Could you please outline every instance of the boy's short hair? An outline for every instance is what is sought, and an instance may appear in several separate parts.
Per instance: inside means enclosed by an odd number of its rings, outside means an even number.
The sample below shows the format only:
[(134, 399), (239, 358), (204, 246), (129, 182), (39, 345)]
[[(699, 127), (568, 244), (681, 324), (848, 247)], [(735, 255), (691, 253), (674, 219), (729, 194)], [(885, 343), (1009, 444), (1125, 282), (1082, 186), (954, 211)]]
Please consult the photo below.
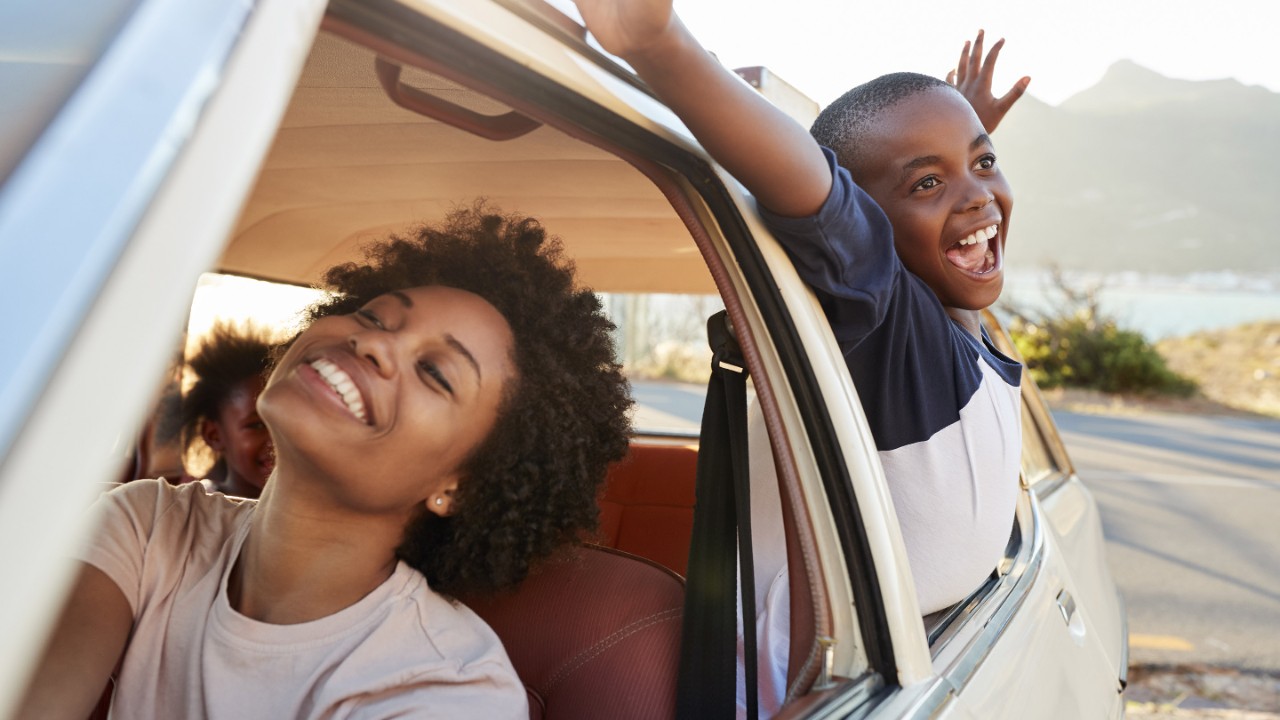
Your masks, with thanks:
[(873, 122), (881, 113), (908, 98), (936, 87), (954, 88), (944, 80), (923, 74), (910, 72), (899, 72), (884, 75), (855, 87), (823, 109), (811, 126), (810, 132), (818, 143), (831, 149), (836, 153), (838, 163), (852, 173), (863, 164), (866, 132)]

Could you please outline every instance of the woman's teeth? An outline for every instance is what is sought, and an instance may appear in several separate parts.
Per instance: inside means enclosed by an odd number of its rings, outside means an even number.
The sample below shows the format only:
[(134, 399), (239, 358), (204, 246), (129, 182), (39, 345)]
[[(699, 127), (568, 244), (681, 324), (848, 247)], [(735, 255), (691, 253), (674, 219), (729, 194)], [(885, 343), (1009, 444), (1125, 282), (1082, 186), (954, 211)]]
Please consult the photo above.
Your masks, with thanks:
[(343, 400), (348, 410), (358, 419), (363, 422), (367, 422), (367, 415), (364, 402), (358, 389), (348, 374), (336, 365), (325, 359), (321, 358), (311, 362), (310, 366), (324, 379)]

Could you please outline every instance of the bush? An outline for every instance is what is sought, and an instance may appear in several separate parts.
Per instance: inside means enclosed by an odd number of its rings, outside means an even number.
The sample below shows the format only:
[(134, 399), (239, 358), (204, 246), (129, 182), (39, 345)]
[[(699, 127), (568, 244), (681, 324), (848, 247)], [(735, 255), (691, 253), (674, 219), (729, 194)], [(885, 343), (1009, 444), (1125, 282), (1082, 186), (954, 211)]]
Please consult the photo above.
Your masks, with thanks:
[(1014, 309), (1009, 331), (1034, 380), (1041, 388), (1072, 387), (1093, 389), (1109, 393), (1158, 394), (1186, 397), (1196, 392), (1197, 384), (1168, 368), (1163, 358), (1140, 333), (1118, 327), (1115, 320), (1102, 314), (1098, 308), (1097, 287), (1082, 291), (1069, 288), (1059, 271), (1054, 270), (1053, 277), (1056, 288), (1065, 300), (1064, 309), (1056, 314), (1041, 313), (1033, 317)]

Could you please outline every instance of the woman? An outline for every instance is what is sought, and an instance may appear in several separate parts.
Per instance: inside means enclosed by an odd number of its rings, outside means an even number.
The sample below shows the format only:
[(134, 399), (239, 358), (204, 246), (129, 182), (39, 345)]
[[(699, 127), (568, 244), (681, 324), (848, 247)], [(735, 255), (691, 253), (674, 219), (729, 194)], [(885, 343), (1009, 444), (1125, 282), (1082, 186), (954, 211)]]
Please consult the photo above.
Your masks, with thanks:
[(140, 481), (104, 496), (104, 535), (85, 554), (86, 565), (20, 716), (84, 718), (110, 673), (119, 664), (112, 713), (125, 717), (527, 717), (524, 691), (493, 632), (469, 610), (444, 596), (518, 584), (534, 561), (595, 525), (595, 491), (608, 465), (627, 450), (629, 398), (608, 338), (611, 327), (593, 294), (573, 287), (572, 269), (536, 222), (496, 216), (480, 207), (452, 215), (444, 225), (374, 247), (366, 264), (335, 267), (326, 277), (335, 298), (313, 309), (313, 321), (281, 356), (257, 404), (276, 446), (276, 467), (260, 501), (237, 502), (198, 488)]
[(198, 351), (187, 363), (195, 380), (182, 398), (182, 438), (188, 454), (198, 439), (213, 453), (214, 463), (201, 482), (207, 489), (237, 497), (258, 498), (274, 466), (274, 454), (270, 436), (258, 412), (256, 400), (263, 389), (271, 366), (272, 343), (251, 326), (239, 331), (228, 326), (219, 324), (214, 326)]

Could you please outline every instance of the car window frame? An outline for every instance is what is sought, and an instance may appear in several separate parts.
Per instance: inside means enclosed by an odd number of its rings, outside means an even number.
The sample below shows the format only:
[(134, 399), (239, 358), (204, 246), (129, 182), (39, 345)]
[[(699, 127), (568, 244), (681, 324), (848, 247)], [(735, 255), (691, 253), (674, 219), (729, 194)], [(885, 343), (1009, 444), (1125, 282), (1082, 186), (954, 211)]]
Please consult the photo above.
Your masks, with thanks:
[[(859, 688), (897, 682), (893, 642), (883, 617), (885, 607), (873, 578), (874, 563), (845, 466), (844, 450), (836, 437), (816, 375), (754, 238), (762, 232), (757, 219), (748, 222), (750, 202), (738, 191), (731, 191), (725, 182), (731, 182), (690, 143), (682, 144), (625, 118), (474, 39), (458, 32), (436, 18), (390, 0), (337, 0), (330, 4), (324, 28), (391, 57), (397, 51), (384, 38), (395, 37), (395, 46), (414, 57), (393, 57), (395, 61), (417, 66), (482, 93), (526, 115), (612, 152), (643, 171), (662, 189), (696, 237), (698, 226), (726, 247), (719, 264), (736, 269), (731, 278), (717, 277), (720, 293), (731, 313), (736, 302), (751, 305), (751, 315), (762, 317), (774, 346), (782, 356), (783, 377), (802, 408), (806, 433), (831, 507), (837, 508), (834, 520), (859, 611), (856, 615), (860, 636), (851, 646), (866, 648), (873, 678), (858, 677)], [(583, 61), (595, 62), (604, 56), (594, 49)], [(751, 348), (746, 348), (749, 362), (760, 368)], [(465, 57), (466, 77), (454, 70)]]

